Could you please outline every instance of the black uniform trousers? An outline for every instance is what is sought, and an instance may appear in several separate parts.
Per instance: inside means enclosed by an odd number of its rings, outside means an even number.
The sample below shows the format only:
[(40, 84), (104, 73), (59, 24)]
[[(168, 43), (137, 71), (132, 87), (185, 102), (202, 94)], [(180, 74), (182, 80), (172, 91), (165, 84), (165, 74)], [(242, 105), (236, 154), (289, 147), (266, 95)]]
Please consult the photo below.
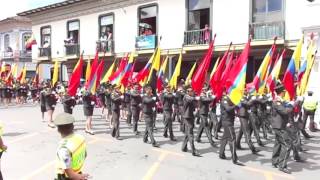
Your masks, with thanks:
[(259, 113), (258, 114), (258, 122), (259, 122), (258, 126), (258, 130), (260, 130), (260, 128), (262, 128), (263, 136), (266, 140), (267, 138), (267, 129), (268, 125), (267, 122), (268, 124), (267, 119), (267, 114), (265, 112), (261, 112)]
[(194, 118), (184, 118), (185, 132), (184, 140), (182, 145), (182, 149), (183, 151), (187, 150), (187, 145), (188, 141), (191, 147), (192, 152), (195, 152), (194, 139), (194, 135), (193, 131), (194, 127)]
[(216, 128), (218, 125), (218, 121), (217, 117), (216, 112), (212, 111), (209, 112), (210, 121), (209, 124), (211, 134), (213, 129), (214, 130), (214, 134), (216, 134), (217, 128)]
[(127, 108), (126, 106), (127, 110), (127, 121), (126, 119), (127, 124), (131, 124), (132, 120), (132, 113), (130, 104), (127, 104)]
[[(304, 130), (307, 122), (308, 116), (310, 119), (310, 126), (308, 127), (313, 127), (314, 119), (315, 115), (315, 111), (311, 111), (304, 109), (303, 118), (304, 128)], [(311, 129), (310, 129), (311, 131), (313, 130)]]
[(212, 141), (212, 136), (210, 128), (210, 124), (209, 120), (208, 115), (202, 114), (200, 114), (200, 126), (199, 126), (196, 140), (199, 141), (200, 141), (203, 131), (204, 130), (208, 138), (210, 144), (213, 145), (214, 143), (213, 139)]
[(255, 151), (255, 148), (252, 142), (250, 133), (251, 129), (250, 120), (249, 122), (248, 117), (240, 117), (240, 126), (241, 126), (239, 131), (238, 134), (236, 141), (236, 147), (241, 147), (241, 139), (244, 133), (245, 136), (245, 140), (249, 147), (251, 151)]
[(257, 117), (256, 113), (251, 112), (250, 114), (249, 112), (249, 119), (251, 127), (250, 132), (250, 134), (251, 136), (253, 131), (255, 137), (256, 137), (257, 142), (258, 142), (260, 145), (261, 141), (259, 133), (258, 124), (259, 119), (258, 121), (258, 115)]
[(143, 140), (143, 142), (147, 142), (148, 140), (148, 136), (150, 137), (151, 143), (152, 144), (156, 144), (156, 142), (153, 135), (153, 123), (154, 125), (153, 118), (153, 114), (145, 114), (144, 112), (143, 116), (145, 121), (146, 128), (145, 129)]
[(183, 116), (184, 108), (182, 104), (180, 107), (179, 105), (179, 110), (178, 114), (180, 121), (180, 130), (181, 132), (185, 132), (185, 130), (186, 126), (185, 128), (186, 124), (185, 126), (184, 121), (183, 119), (185, 119), (181, 116)]
[(287, 166), (287, 161), (290, 154), (292, 148), (292, 144), (290, 136), (287, 130), (273, 129), (275, 133), (275, 142), (273, 150), (272, 159), (272, 164), (274, 165), (278, 165), (280, 169), (281, 168), (286, 168)]
[(138, 131), (138, 124), (140, 112), (140, 107), (138, 106), (131, 106), (132, 117), (133, 121), (133, 131), (136, 132)]
[(289, 132), (290, 139), (291, 137), (292, 146), (293, 156), (295, 160), (299, 160), (300, 158), (299, 151), (301, 148), (301, 144), (300, 131), (298, 127), (298, 125), (295, 121), (292, 126), (288, 128), (287, 129), (288, 133)]
[(233, 126), (223, 126), (224, 130), (223, 136), (220, 143), (220, 150), (219, 152), (220, 156), (225, 156), (225, 148), (227, 143), (229, 143), (230, 150), (232, 155), (232, 158), (233, 162), (236, 162), (238, 159), (236, 152), (235, 143), (236, 141), (235, 130)]
[(166, 109), (163, 113), (164, 117), (164, 136), (167, 137), (167, 132), (169, 131), (170, 138), (172, 139), (174, 137), (173, 132), (172, 125), (173, 121), (172, 116), (172, 111), (166, 111)]
[(177, 120), (179, 123), (181, 120), (179, 116), (179, 106), (178, 105), (174, 105), (173, 118), (172, 116), (174, 122), (177, 118)]
[(112, 121), (113, 127), (111, 133), (112, 137), (118, 138), (120, 136), (119, 127), (120, 122), (119, 121), (120, 115), (120, 111), (119, 109), (117, 110), (113, 110), (112, 113)]

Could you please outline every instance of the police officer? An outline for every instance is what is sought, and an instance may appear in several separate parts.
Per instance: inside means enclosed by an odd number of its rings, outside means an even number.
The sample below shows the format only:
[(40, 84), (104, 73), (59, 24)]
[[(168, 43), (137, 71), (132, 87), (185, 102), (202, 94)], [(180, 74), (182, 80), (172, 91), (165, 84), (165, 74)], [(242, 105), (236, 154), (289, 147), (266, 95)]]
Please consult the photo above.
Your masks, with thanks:
[(123, 95), (121, 95), (120, 88), (120, 86), (116, 86), (112, 94), (111, 93), (112, 109), (112, 121), (113, 127), (111, 133), (112, 137), (114, 137), (119, 140), (120, 140), (120, 133), (119, 129), (120, 121), (119, 122), (120, 116), (120, 107), (123, 100)]
[(315, 112), (317, 108), (318, 103), (315, 97), (313, 97), (313, 93), (312, 91), (308, 91), (308, 95), (305, 99), (303, 104), (304, 114), (303, 112), (303, 117), (304, 127), (305, 127), (308, 117), (310, 117), (309, 130), (312, 132), (316, 132), (318, 130), (314, 121)]
[(194, 93), (191, 87), (188, 87), (187, 89), (187, 93), (188, 94), (184, 95), (183, 102), (183, 111), (180, 112), (183, 112), (183, 123), (185, 126), (185, 135), (184, 140), (182, 146), (182, 150), (183, 152), (187, 152), (188, 151), (187, 144), (189, 142), (193, 156), (200, 156), (200, 154), (196, 149), (194, 145), (194, 131), (193, 133), (194, 128), (194, 124), (195, 118), (194, 114), (195, 108), (195, 104), (197, 100), (200, 100), (200, 97), (196, 97), (195, 98)]
[(244, 133), (246, 143), (247, 143), (252, 153), (255, 154), (258, 152), (259, 152), (254, 146), (252, 142), (250, 132), (252, 127), (250, 124), (248, 111), (250, 107), (250, 101), (248, 96), (246, 94), (241, 101), (241, 105), (238, 111), (237, 117), (238, 116), (240, 120), (240, 128), (236, 141), (236, 148), (238, 149), (242, 149), (241, 146), (241, 139)]
[(290, 154), (290, 152), (292, 148), (292, 141), (290, 137), (288, 130), (287, 132), (287, 127), (289, 124), (289, 114), (292, 113), (293, 109), (293, 103), (290, 102), (291, 105), (289, 106), (286, 105), (282, 98), (284, 97), (284, 88), (280, 81), (278, 81), (275, 90), (277, 94), (277, 95), (272, 105), (272, 120), (271, 124), (274, 132), (275, 134), (275, 142), (273, 150), (272, 159), (272, 164), (274, 167), (278, 167), (279, 170), (285, 173), (290, 173), (290, 172), (287, 168), (287, 160)]
[(86, 148), (85, 138), (81, 135), (73, 133), (74, 125), (75, 120), (73, 116), (67, 113), (60, 113), (54, 120), (54, 124), (58, 127), (58, 131), (61, 135), (62, 139), (59, 144), (57, 152), (57, 162), (56, 166), (57, 180), (87, 180), (89, 176), (88, 174), (83, 174), (82, 169), (87, 155)]
[(214, 141), (212, 140), (212, 136), (210, 128), (209, 111), (209, 105), (211, 104), (215, 97), (212, 93), (213, 92), (209, 91), (207, 86), (205, 86), (202, 90), (200, 97), (199, 103), (200, 103), (199, 113), (200, 119), (200, 126), (199, 126), (197, 135), (196, 140), (197, 142), (201, 142), (201, 136), (203, 131), (205, 131), (206, 134), (210, 144), (214, 147)]
[(225, 96), (224, 95), (224, 99), (221, 102), (221, 116), (222, 126), (224, 130), (222, 139), (221, 140), (220, 145), (219, 158), (222, 159), (226, 159), (225, 152), (225, 148), (227, 143), (229, 143), (231, 153), (232, 157), (232, 161), (234, 164), (238, 164), (238, 159), (236, 151), (235, 142), (236, 144), (236, 139), (234, 127), (235, 113), (236, 107), (232, 102), (229, 97)]
[(140, 105), (142, 100), (141, 96), (142, 96), (141, 92), (139, 90), (139, 85), (135, 83), (133, 91), (132, 89), (130, 93), (130, 95), (131, 103), (130, 101), (132, 115), (133, 123), (133, 131), (137, 136), (139, 133), (138, 128), (138, 124), (140, 113)]
[(175, 97), (171, 90), (170, 85), (167, 85), (166, 88), (161, 97), (163, 105), (164, 124), (165, 125), (164, 129), (164, 133), (163, 135), (166, 139), (168, 136), (167, 132), (169, 131), (170, 140), (175, 141), (176, 141), (176, 138), (174, 136), (172, 126), (173, 121), (173, 117), (172, 114), (173, 110), (172, 105), (173, 107)]
[(152, 88), (150, 86), (146, 86), (145, 89), (146, 94), (147, 95), (143, 96), (142, 103), (142, 111), (143, 115), (146, 125), (145, 131), (144, 133), (143, 142), (147, 143), (148, 141), (148, 136), (150, 137), (151, 143), (153, 147), (159, 147), (159, 146), (156, 142), (153, 135), (153, 130), (154, 120), (153, 115), (155, 110), (156, 104), (156, 98), (153, 94), (152, 92)]
[(66, 92), (63, 98), (62, 103), (64, 108), (64, 112), (67, 113), (72, 114), (73, 112), (73, 108), (75, 107), (76, 103), (76, 101), (74, 97), (73, 96), (69, 96)]

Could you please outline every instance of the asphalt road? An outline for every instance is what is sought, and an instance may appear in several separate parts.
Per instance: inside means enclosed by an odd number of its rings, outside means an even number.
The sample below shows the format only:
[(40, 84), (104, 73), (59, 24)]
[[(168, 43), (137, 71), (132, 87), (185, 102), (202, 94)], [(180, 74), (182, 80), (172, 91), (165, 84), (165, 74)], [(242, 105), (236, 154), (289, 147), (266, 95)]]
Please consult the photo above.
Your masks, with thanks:
[[(181, 147), (183, 135), (178, 129), (177, 121), (174, 124), (174, 132), (179, 141), (172, 142), (162, 137), (163, 130), (162, 119), (161, 115), (158, 116), (157, 126), (158, 130), (155, 133), (155, 137), (161, 146), (158, 148), (154, 148), (149, 144), (142, 143), (142, 135), (137, 136), (133, 135), (132, 130), (122, 120), (120, 134), (123, 140), (114, 140), (110, 135), (107, 123), (104, 119), (101, 119), (101, 109), (95, 109), (93, 125), (96, 135), (92, 136), (84, 134), (85, 118), (82, 110), (82, 106), (76, 106), (74, 114), (77, 120), (75, 125), (78, 132), (86, 136), (88, 155), (83, 172), (91, 174), (91, 179), (100, 180), (105, 180), (109, 179), (118, 180), (165, 180), (169, 179), (184, 180), (287, 180), (297, 179), (314, 180), (319, 179), (320, 160), (320, 132), (311, 134), (316, 137), (310, 140), (303, 140), (304, 146), (309, 151), (300, 155), (308, 161), (301, 163), (294, 162), (291, 155), (288, 165), (292, 172), (291, 175), (284, 174), (273, 168), (270, 161), (273, 143), (271, 140), (263, 140), (268, 144), (264, 148), (258, 147), (262, 151), (257, 155), (252, 155), (244, 142), (242, 145), (246, 150), (237, 151), (240, 160), (245, 166), (237, 166), (233, 164), (230, 159), (231, 155), (227, 148), (226, 154), (229, 160), (220, 160), (218, 157), (218, 148), (212, 148), (208, 142), (205, 133), (202, 137), (202, 143), (194, 144), (201, 154), (201, 157), (192, 157), (191, 152), (185, 153), (180, 151)], [(1, 160), (4, 179), (11, 180), (43, 180), (54, 179), (54, 166), (57, 144), (60, 139), (59, 135), (56, 130), (48, 127), (47, 124), (41, 121), (40, 107), (36, 106), (10, 107), (6, 109), (0, 106), (0, 121), (4, 126), (4, 141), (8, 146), (8, 151), (4, 153)], [(54, 116), (63, 111), (60, 104), (55, 111)], [(139, 131), (143, 132), (145, 127), (143, 122), (139, 123)]]

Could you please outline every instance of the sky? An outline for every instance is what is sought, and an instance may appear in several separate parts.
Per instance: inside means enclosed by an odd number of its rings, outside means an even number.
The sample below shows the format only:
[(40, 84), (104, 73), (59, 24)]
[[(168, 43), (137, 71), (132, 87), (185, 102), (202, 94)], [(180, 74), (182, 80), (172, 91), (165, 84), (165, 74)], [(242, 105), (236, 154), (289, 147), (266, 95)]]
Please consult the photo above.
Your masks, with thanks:
[(0, 10), (0, 20), (5, 19), (5, 18), (15, 16), (17, 13), (32, 9), (44, 6), (55, 3), (60, 2), (65, 0), (0, 0), (0, 5), (1, 3)]

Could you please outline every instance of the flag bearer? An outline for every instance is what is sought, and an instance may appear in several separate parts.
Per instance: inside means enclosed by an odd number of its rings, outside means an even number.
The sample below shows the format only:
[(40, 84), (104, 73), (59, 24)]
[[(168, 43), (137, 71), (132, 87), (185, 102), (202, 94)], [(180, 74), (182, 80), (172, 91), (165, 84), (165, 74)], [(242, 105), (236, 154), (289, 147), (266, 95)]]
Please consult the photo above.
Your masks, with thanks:
[(131, 103), (130, 101), (131, 107), (132, 116), (133, 124), (133, 131), (137, 136), (139, 133), (138, 128), (138, 124), (140, 113), (140, 105), (142, 100), (141, 96), (142, 96), (141, 92), (139, 90), (139, 85), (135, 83), (134, 88), (130, 93), (130, 95)]
[(58, 131), (61, 135), (62, 139), (59, 144), (57, 151), (56, 172), (57, 176), (56, 180), (87, 180), (89, 176), (88, 174), (83, 174), (82, 169), (87, 155), (86, 148), (85, 138), (81, 135), (73, 133), (74, 126), (73, 124), (75, 121), (74, 117), (70, 114), (66, 113), (61, 113), (54, 119), (54, 123), (57, 127)]
[(112, 121), (113, 127), (111, 133), (112, 137), (116, 138), (116, 139), (120, 140), (120, 135), (119, 128), (120, 120), (119, 122), (120, 116), (120, 107), (124, 97), (121, 94), (120, 90), (120, 86), (116, 86), (112, 94), (111, 93), (112, 109)]
[(163, 110), (164, 118), (164, 123), (165, 127), (164, 128), (164, 132), (163, 136), (166, 138), (168, 137), (168, 133), (167, 132), (169, 131), (170, 140), (175, 141), (176, 141), (176, 138), (174, 136), (172, 126), (173, 121), (173, 117), (172, 112), (173, 114), (173, 110), (172, 105), (173, 107), (175, 97), (171, 90), (170, 85), (167, 85), (165, 90), (162, 95)]

